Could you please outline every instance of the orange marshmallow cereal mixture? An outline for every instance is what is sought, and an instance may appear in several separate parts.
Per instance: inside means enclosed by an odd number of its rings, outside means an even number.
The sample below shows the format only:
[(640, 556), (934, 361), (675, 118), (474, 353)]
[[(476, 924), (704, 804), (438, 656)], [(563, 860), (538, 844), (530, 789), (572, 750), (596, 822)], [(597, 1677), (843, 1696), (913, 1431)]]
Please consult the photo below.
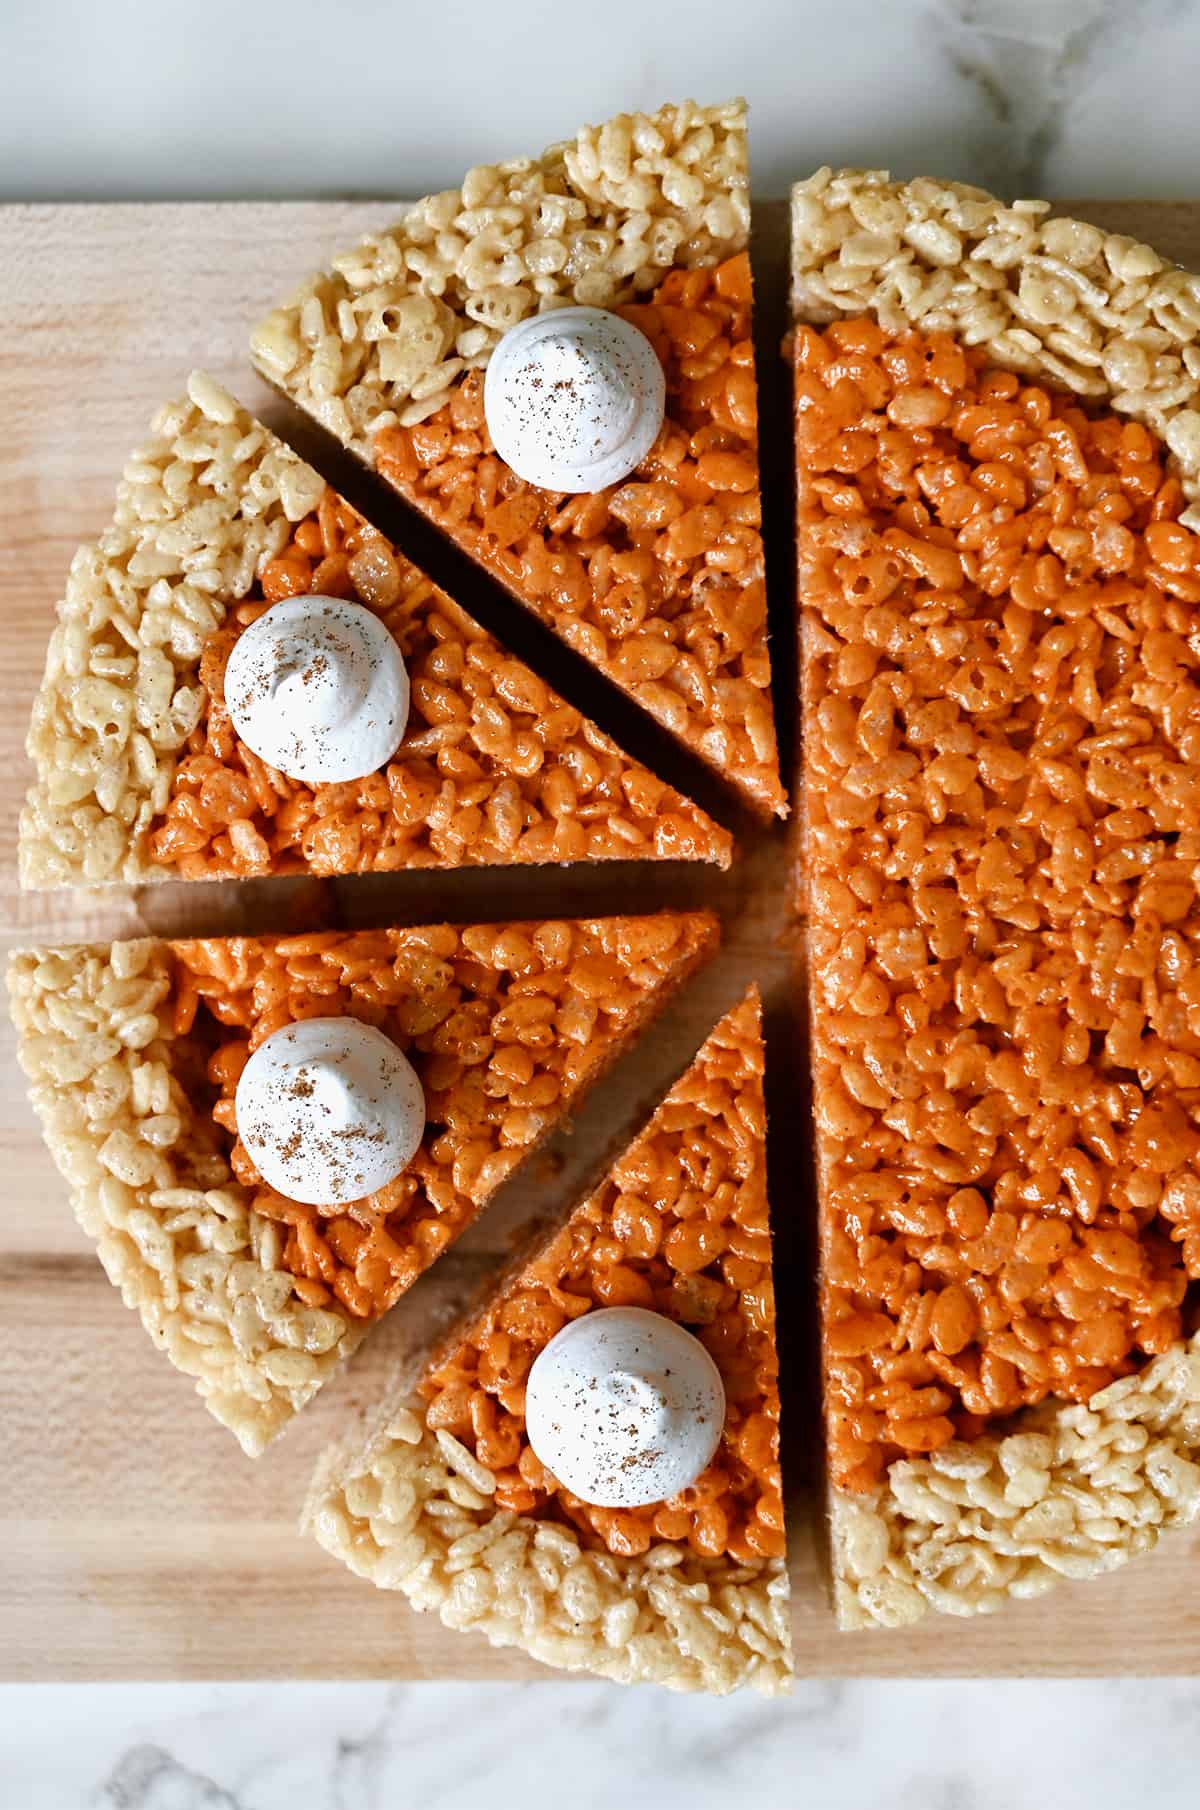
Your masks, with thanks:
[(592, 495), (566, 496), (526, 484), (494, 454), (484, 418), (482, 372), (469, 372), (440, 411), (413, 427), (383, 427), (373, 443), (377, 469), (575, 648), (627, 690), (678, 738), (746, 791), (757, 810), (769, 814), (787, 808), (778, 770), (767, 648), (749, 261), (744, 252), (715, 267), (670, 272), (649, 301), (616, 310), (648, 336), (667, 370), (667, 416), (660, 438), (633, 478)]
[[(765, 1116), (757, 997), (751, 996), (726, 1020), (600, 1188), (454, 1347), (434, 1362), (422, 1385), (428, 1427), (450, 1431), (497, 1477), (495, 1504), (520, 1515), (560, 1515), (590, 1542), (623, 1557), (644, 1554), (655, 1541), (685, 1542), (699, 1555), (751, 1561), (785, 1552), (778, 1447), (779, 1399), (765, 1167)], [(567, 1322), (595, 1307), (636, 1306), (658, 1311), (696, 1331), (720, 1367), (729, 1404), (721, 1446), (705, 1474), (671, 1500), (645, 1508), (613, 1509), (588, 1505), (559, 1485), (535, 1457), (523, 1430), (525, 1381), (535, 1357)]]
[(869, 1491), (893, 1458), (927, 1452), (1046, 1396), (1082, 1401), (1178, 1340), (1188, 1280), (1200, 1276), (1200, 927), (1195, 881), (1200, 852), (1200, 539), (1177, 521), (1185, 500), (1151, 433), (1133, 421), (1094, 415), (939, 335), (893, 337), (867, 319), (794, 330), (800, 581), (803, 600), (812, 1025), (822, 1208), (824, 1333), (833, 1480), (841, 1490)]
[[(281, 1227), (280, 1264), (296, 1277), (302, 1300), (317, 1307), (336, 1299), (351, 1315), (367, 1320), (385, 1311), (460, 1233), (508, 1175), (617, 1055), (668, 993), (713, 947), (716, 926), (708, 916), (649, 917), (322, 933), (275, 939), (240, 938), (175, 943), (175, 1036), (196, 1039), (207, 1052), (206, 1080), (212, 1092), (211, 1116), (231, 1140), (230, 1164), (237, 1179), (253, 1191), (252, 1208)], [(250, 1052), (286, 1023), (345, 1013), (384, 1030), (411, 1059), (423, 1087), (428, 1121), (422, 1145), (410, 1166), (389, 1185), (346, 1208), (325, 1210), (283, 1198), (263, 1182), (237, 1135), (234, 1092)]]
[[(264, 569), (258, 594), (236, 606), (203, 648), (199, 674), (209, 702), (176, 767), (168, 808), (149, 838), (151, 857), (189, 879), (272, 874), (305, 869), (322, 875), (501, 862), (528, 863), (642, 857), (730, 860), (729, 836), (682, 796), (621, 754), (614, 744), (502, 647), (329, 489), (317, 511), (296, 525), (289, 546)], [(275, 602), (307, 591), (351, 599), (377, 612), (401, 646), (411, 683), (410, 718), (403, 744), (387, 768), (354, 782), (309, 786), (266, 765), (237, 737), (223, 700), (226, 662), (242, 630)]]

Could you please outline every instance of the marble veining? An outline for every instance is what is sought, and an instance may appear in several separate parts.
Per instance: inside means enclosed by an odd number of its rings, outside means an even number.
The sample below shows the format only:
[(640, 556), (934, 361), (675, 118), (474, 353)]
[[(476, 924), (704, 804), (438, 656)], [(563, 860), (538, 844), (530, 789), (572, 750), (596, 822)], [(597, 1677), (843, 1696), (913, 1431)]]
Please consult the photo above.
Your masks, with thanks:
[[(468, 164), (536, 148), (621, 106), (651, 108), (666, 98), (743, 92), (750, 101), (754, 184), (760, 194), (782, 195), (798, 174), (825, 161), (889, 164), (903, 176), (925, 169), (1018, 190), (1063, 194), (1187, 196), (1197, 189), (1200, 115), (1191, 101), (1200, 21), (1195, 0), (785, 0), (691, 0), (684, 32), (678, 6), (607, 0), (602, 10), (547, 6), (546, 0), (452, 0), (448, 7), (397, 7), (361, 0), (372, 52), (357, 32), (331, 32), (317, 0), (206, 0), (204, 32), (187, 32), (188, 11), (145, 0), (122, 0), (115, 13), (88, 0), (51, 0), (39, 7), (0, 7), (0, 64), (8, 78), (0, 123), (0, 199), (313, 196), (412, 193), (441, 188)], [(312, 108), (287, 99), (310, 91), (319, 69), (320, 91), (353, 99), (338, 115), (336, 137), (312, 129)], [(422, 79), (396, 104), (396, 58)], [(458, 87), (442, 79), (453, 64)]]
[[(1073, 124), (1097, 93), (1111, 85), (1125, 61), (1146, 36), (1162, 29), (1165, 41), (1179, 23), (1195, 25), (1196, 13), (1189, 0), (1049, 0), (1043, 5), (1029, 5), (1026, 0), (935, 0), (930, 24), (956, 79), (968, 85), (978, 101), (964, 148), (975, 179), (1001, 193), (1016, 195), (1068, 192), (1060, 184), (1061, 168), (1072, 168)], [(1111, 193), (1092, 181), (1077, 189), (1080, 194)]]
[(1043, 1803), (1057, 1810), (1132, 1810), (1191, 1801), (1200, 1753), (1200, 1681), (806, 1682), (786, 1704), (677, 1698), (656, 1690), (548, 1680), (545, 1684), (253, 1685), (11, 1687), (0, 1695), (0, 1800), (8, 1810), (536, 1810), (727, 1810), (741, 1804), (774, 1810), (1016, 1810)]
[[(1200, 192), (1200, 0), (741, 0), (734, 10), (693, 0), (685, 33), (676, 7), (607, 0), (599, 33), (586, 10), (527, 1), (414, 9), (370, 2), (354, 14), (372, 36), (335, 28), (316, 0), (207, 0), (201, 33), (189, 8), (54, 0), (40, 7), (0, 7), (0, 65), (9, 77), (0, 122), (0, 198), (414, 192), (447, 184), (466, 163), (543, 141), (619, 105), (652, 106), (668, 94), (748, 93), (756, 189), (776, 194), (816, 163), (851, 161), (964, 177), (1012, 194), (1186, 196)], [(487, 1810), (551, 1804), (578, 1810), (723, 1810), (743, 1802), (765, 1810), (1011, 1810), (1037, 1801), (1062, 1810), (1133, 1810), (1194, 1800), (1200, 1768), (1200, 1685), (1197, 1681), (801, 1683), (788, 1703), (712, 1702), (550, 1679), (538, 1684), (0, 1686), (0, 1804), (7, 1810)], [(317, 80), (353, 101), (334, 133), (312, 131)], [(442, 73), (472, 46), (466, 85), (448, 88)], [(418, 77), (398, 101), (397, 58)]]

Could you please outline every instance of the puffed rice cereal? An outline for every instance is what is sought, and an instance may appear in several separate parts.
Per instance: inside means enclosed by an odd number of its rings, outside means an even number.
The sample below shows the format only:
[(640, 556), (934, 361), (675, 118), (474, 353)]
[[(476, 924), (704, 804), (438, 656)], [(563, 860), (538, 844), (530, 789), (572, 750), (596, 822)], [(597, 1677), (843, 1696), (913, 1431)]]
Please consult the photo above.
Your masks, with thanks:
[[(8, 981), (21, 1061), (48, 1148), (71, 1191), (72, 1205), (114, 1285), (173, 1364), (192, 1377), (209, 1410), (256, 1456), (356, 1347), (365, 1331), (468, 1225), (507, 1177), (538, 1147), (717, 943), (712, 916), (662, 914), (646, 917), (407, 929), (171, 943), (146, 941), (18, 952), (9, 964)], [(265, 1186), (238, 1140), (232, 1093), (252, 1043), (297, 1017), (310, 1016), (315, 993), (323, 1014), (347, 1012), (386, 1029), (417, 1068), (432, 1118), (414, 1162), (395, 1182), (347, 1210), (302, 1207)]]
[[(303, 1521), (322, 1546), (380, 1588), (401, 1590), (418, 1609), (435, 1611), (449, 1628), (481, 1632), (494, 1646), (517, 1646), (549, 1666), (721, 1694), (745, 1684), (774, 1695), (790, 1682), (791, 1654), (778, 1457), (778, 1398), (766, 1202), (762, 1052), (758, 997), (753, 991), (716, 1029), (693, 1063), (597, 1191), (446, 1340), (414, 1387), (404, 1378), (361, 1434), (325, 1455)], [(704, 1476), (677, 1497), (635, 1512), (589, 1509), (549, 1479), (523, 1438), (522, 1395), (529, 1364), (567, 1314), (634, 1302), (691, 1325), (713, 1353), (726, 1381), (728, 1410), (721, 1446)]]
[[(186, 397), (159, 412), (152, 440), (127, 465), (110, 528), (74, 558), (26, 743), (37, 774), (19, 825), (20, 872), (25, 886), (259, 875), (301, 870), (325, 874), (410, 868), (624, 858), (730, 860), (731, 837), (695, 806), (630, 758), (440, 591), (212, 380), (197, 372)], [(351, 598), (380, 613), (403, 648), (413, 696), (405, 739), (387, 768), (356, 782), (312, 788), (290, 780), (258, 759), (234, 732), (221, 692), (225, 661), (241, 629), (275, 601), (309, 590)]]
[(333, 260), (329, 270), (311, 277), (255, 329), (251, 346), (258, 367), (345, 444), (366, 457), (380, 427), (415, 425), (440, 410), (464, 371), (483, 368), (503, 332), (533, 312), (567, 304), (611, 308), (647, 295), (671, 269), (708, 267), (744, 250), (750, 236), (745, 105), (735, 101), (705, 109), (689, 101), (648, 114), (620, 115), (534, 157), (475, 167), (457, 189), (422, 198), (392, 226)]
[(820, 325), (845, 315), (869, 315), (893, 333), (912, 327), (986, 349), (989, 362), (1060, 387), (1147, 425), (1166, 442), (1190, 506), (1180, 518), (1184, 526), (1200, 529), (1200, 276), (1177, 267), (1144, 244), (1076, 219), (1050, 217), (1050, 202), (1024, 198), (1007, 205), (981, 189), (931, 178), (892, 183), (887, 172), (822, 169), (792, 189), (792, 305), (795, 318)]
[(909, 1626), (931, 1610), (958, 1615), (985, 1613), (1041, 1595), (1062, 1578), (1079, 1579), (1107, 1573), (1154, 1547), (1163, 1531), (1194, 1525), (1200, 1515), (1200, 1339), (1199, 1335), (1152, 1360), (1139, 1374), (1115, 1382), (1084, 1405), (1050, 1402), (1026, 1411), (1009, 1431), (948, 1444), (930, 1455), (894, 1462), (883, 1486), (862, 1498), (832, 1490), (830, 1504), (836, 1551), (836, 1599), (839, 1621), (845, 1629)]
[[(422, 200), (397, 223), (313, 277), (257, 329), (251, 345), (261, 373), (396, 488), (527, 607), (744, 796), (759, 817), (786, 814), (771, 701), (758, 461), (744, 104), (702, 109), (691, 104), (610, 120), (541, 156), (469, 172), (460, 189)], [(496, 454), (484, 414), (482, 371), (501, 335), (531, 313), (573, 304), (617, 309), (648, 337), (665, 369), (666, 418), (654, 447), (626, 482), (589, 496), (567, 496), (525, 483)]]
[(822, 1246), (823, 1337), (838, 1608), (845, 1626), (899, 1625), (933, 1608), (966, 1615), (1120, 1563), (1197, 1513), (1197, 1355), (1185, 1342), (1200, 1270), (1200, 1146), (1192, 1095), (1200, 1077), (1186, 1001), (1197, 923), (1191, 870), (1200, 836), (1191, 725), (1194, 610), (1200, 596), (1200, 438), (1192, 433), (1200, 281), (1125, 239), (954, 185), (824, 170), (793, 193), (793, 341), (806, 776), (805, 863)]

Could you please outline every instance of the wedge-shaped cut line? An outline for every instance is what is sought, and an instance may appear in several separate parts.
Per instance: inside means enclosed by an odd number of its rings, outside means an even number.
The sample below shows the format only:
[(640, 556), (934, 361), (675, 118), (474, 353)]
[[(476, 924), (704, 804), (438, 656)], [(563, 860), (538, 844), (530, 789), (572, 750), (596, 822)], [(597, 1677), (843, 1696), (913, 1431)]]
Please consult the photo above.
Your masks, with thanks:
[[(512, 595), (631, 696), (765, 817), (786, 811), (772, 713), (757, 451), (745, 107), (733, 102), (715, 107), (680, 106), (616, 118), (540, 155), (468, 171), (460, 188), (429, 197), (306, 283), (255, 330), (252, 352), (262, 373), (485, 567)], [(530, 315), (566, 303), (619, 310), (648, 335), (665, 368), (667, 420), (650, 454), (626, 482), (589, 496), (568, 496), (526, 484), (496, 455), (482, 410), (482, 372), (503, 332)]]
[[(37, 774), (20, 825), (20, 873), (24, 885), (250, 876), (302, 871), (320, 874), (634, 858), (730, 861), (731, 837), (697, 807), (628, 756), (486, 632), (213, 382), (197, 373), (186, 397), (161, 411), (151, 440), (128, 464), (110, 528), (74, 558), (27, 744)], [(411, 682), (411, 710), (403, 743), (386, 768), (347, 784), (312, 786), (289, 779), (257, 757), (235, 734), (222, 692), (226, 660), (242, 629), (273, 602), (308, 590), (353, 599), (378, 613), (402, 649)]]
[(803, 890), (807, 893), (831, 1514), (839, 1618), (846, 1627), (901, 1626), (928, 1612), (981, 1613), (1120, 1565), (1200, 1514), (1200, 1342), (1192, 1336), (1200, 1265), (1200, 1049), (1191, 997), (1200, 948), (1196, 605), (1200, 604), (1200, 382), (1195, 373), (1196, 279), (1129, 239), (949, 183), (824, 170), (793, 193), (793, 339), (805, 753)]
[[(401, 1590), (418, 1609), (436, 1611), (450, 1628), (480, 1631), (495, 1645), (521, 1648), (547, 1664), (619, 1679), (724, 1693), (748, 1683), (770, 1694), (786, 1686), (792, 1668), (778, 1447), (779, 1397), (766, 1180), (763, 1050), (756, 990), (717, 1026), (695, 1060), (593, 1195), (436, 1352), (416, 1383), (400, 1382), (371, 1418), (365, 1435), (328, 1454), (314, 1482), (305, 1519), (320, 1544), (378, 1587)], [(662, 1312), (702, 1338), (724, 1375), (728, 1411), (718, 1454), (693, 1487), (645, 1510), (597, 1510), (566, 1492), (535, 1458), (524, 1433), (524, 1383), (535, 1356), (568, 1320), (595, 1309), (625, 1304)]]
[[(20, 952), (9, 965), (9, 985), (20, 1058), (52, 1157), (69, 1184), (74, 1209), (116, 1287), (176, 1367), (193, 1377), (208, 1408), (256, 1455), (357, 1346), (368, 1328), (453, 1241), (717, 945), (717, 924), (709, 914), (664, 915), (175, 942), (151, 941)], [(397, 1180), (347, 1209), (304, 1207), (266, 1187), (238, 1138), (233, 1094), (248, 1053), (276, 1029), (317, 1010), (321, 1016), (350, 1014), (384, 1030), (410, 1057), (424, 1090), (428, 1124), (417, 1156)]]

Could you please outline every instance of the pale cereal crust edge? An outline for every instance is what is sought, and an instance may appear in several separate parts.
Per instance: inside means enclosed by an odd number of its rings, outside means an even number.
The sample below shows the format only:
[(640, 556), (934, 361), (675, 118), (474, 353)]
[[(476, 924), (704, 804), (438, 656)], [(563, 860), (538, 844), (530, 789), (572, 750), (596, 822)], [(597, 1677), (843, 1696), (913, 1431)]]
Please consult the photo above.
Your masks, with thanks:
[(163, 406), (152, 427), (153, 437), (126, 463), (111, 522), (97, 542), (80, 547), (73, 558), (25, 744), (36, 775), (20, 818), (18, 852), (22, 887), (157, 881), (177, 876), (149, 859), (144, 845), (149, 824), (166, 807), (178, 755), (203, 712), (205, 697), (197, 675), (204, 642), (290, 538), (291, 527), (317, 507), (325, 482), (209, 378), (196, 371), (183, 398)]
[[(384, 428), (412, 426), (441, 410), (467, 373), (485, 367), (502, 334), (532, 314), (568, 304), (614, 308), (652, 292), (671, 270), (713, 266), (747, 248), (750, 218), (746, 107), (740, 99), (705, 108), (688, 101), (655, 112), (618, 115), (539, 155), (468, 170), (460, 187), (418, 200), (404, 215), (311, 277), (253, 331), (250, 352), (262, 377), (374, 471), (374, 439)], [(670, 685), (659, 682), (679, 660), (674, 648), (655, 676), (641, 675), (627, 644), (628, 675), (618, 654), (631, 637), (622, 632), (606, 637), (596, 622), (561, 622), (503, 578), (515, 597), (595, 665), (742, 797), (759, 820), (787, 815), (788, 800), (780, 779), (771, 692), (738, 674), (741, 654), (715, 668), (715, 703), (698, 704), (689, 675)], [(745, 571), (714, 591), (713, 615), (734, 608), (748, 580)], [(716, 620), (709, 626), (717, 644), (741, 641)], [(765, 624), (756, 646), (766, 658)]]
[(1052, 1401), (1018, 1415), (1009, 1433), (949, 1444), (929, 1456), (893, 1462), (884, 1485), (869, 1497), (829, 1491), (835, 1566), (835, 1601), (843, 1629), (909, 1626), (931, 1610), (957, 1615), (990, 1613), (1006, 1603), (1042, 1595), (1063, 1578), (1086, 1578), (1114, 1570), (1153, 1547), (1167, 1530), (1191, 1526), (1200, 1518), (1200, 1338), (1199, 1334), (1155, 1358), (1139, 1373), (1112, 1384), (1083, 1405)]
[(791, 281), (793, 318), (819, 326), (844, 315), (869, 314), (891, 331), (949, 332), (965, 343), (985, 347), (991, 360), (1139, 421), (1163, 437), (1190, 506), (1181, 518), (1186, 526), (1200, 529), (1200, 277), (1168, 262), (1147, 245), (1074, 218), (1049, 218), (1050, 202), (1025, 199), (1006, 204), (980, 189), (927, 177), (893, 183), (886, 172), (823, 168), (792, 189)]
[(391, 226), (366, 238), (300, 287), (254, 329), (250, 348), (259, 371), (349, 448), (368, 456), (373, 433), (396, 422), (409, 426), (437, 412), (464, 371), (484, 366), (503, 331), (534, 311), (570, 304), (611, 307), (650, 291), (671, 268), (715, 264), (747, 247), (750, 217), (745, 102), (735, 100), (705, 108), (688, 101), (646, 113), (621, 114), (540, 154), (468, 170), (458, 188), (422, 198)]
[[(370, 1327), (338, 1309), (309, 1307), (296, 1294), (294, 1279), (283, 1266), (279, 1224), (252, 1210), (248, 1190), (236, 1180), (177, 1076), (186, 1039), (175, 1039), (161, 1010), (170, 993), (169, 945), (155, 938), (128, 942), (19, 950), (10, 957), (7, 977), (19, 1059), (48, 1149), (70, 1189), (76, 1220), (95, 1243), (106, 1273), (174, 1366), (193, 1377), (209, 1411), (234, 1432), (249, 1455), (257, 1455), (360, 1345)], [(624, 1034), (613, 1038), (569, 1103), (574, 1109), (720, 945), (720, 921), (713, 912), (659, 913), (686, 928), (691, 947), (645, 998)], [(556, 1119), (522, 1148), (510, 1177), (554, 1134)]]
[(207, 1409), (256, 1456), (359, 1345), (366, 1329), (341, 1312), (308, 1307), (296, 1296), (293, 1277), (280, 1266), (280, 1228), (251, 1209), (246, 1191), (211, 1142), (176, 1073), (180, 1047), (160, 1012), (171, 987), (166, 944), (148, 939), (128, 943), (19, 951), (9, 960), (8, 983), (21, 1063), (49, 1151), (69, 1187), (75, 1218), (94, 1243), (110, 1280), (175, 1367), (193, 1378)]
[[(792, 1671), (788, 1575), (784, 1559), (747, 1564), (703, 1559), (679, 1545), (663, 1543), (637, 1559), (583, 1550), (572, 1529), (493, 1508), (494, 1477), (458, 1440), (428, 1427), (413, 1384), (435, 1356), (412, 1361), (399, 1371), (373, 1411), (345, 1439), (322, 1455), (303, 1514), (301, 1527), (354, 1572), (381, 1588), (401, 1590), (417, 1610), (433, 1610), (450, 1629), (482, 1633), (494, 1647), (517, 1647), (549, 1666), (592, 1673), (623, 1683), (652, 1682), (676, 1689), (724, 1694), (747, 1684), (769, 1696), (790, 1689)], [(686, 1083), (730, 1024), (748, 1012), (759, 1035), (762, 1004), (753, 986), (708, 1037), (679, 1083)], [(489, 1304), (500, 1298), (534, 1254), (521, 1252), (489, 1296)], [(476, 1316), (471, 1310), (442, 1343), (455, 1343)], [(650, 1117), (640, 1137), (650, 1136), (658, 1114)]]
[[(153, 862), (145, 847), (150, 826), (167, 806), (179, 753), (203, 712), (207, 697), (198, 677), (203, 644), (288, 542), (293, 525), (316, 509), (326, 482), (202, 372), (191, 375), (187, 396), (164, 406), (154, 421), (154, 438), (127, 461), (112, 521), (98, 543), (81, 546), (72, 563), (25, 744), (36, 773), (19, 822), (18, 861), (22, 888), (178, 880), (176, 869)], [(666, 786), (658, 809), (681, 816), (704, 837), (705, 854), (694, 857), (728, 869), (734, 849), (731, 836), (690, 798)], [(631, 775), (644, 769), (588, 717), (576, 733), (621, 762)], [(660, 859), (644, 836), (627, 846), (641, 858)]]
[(409, 1376), (397, 1383), (363, 1438), (326, 1454), (313, 1481), (301, 1525), (332, 1555), (379, 1588), (400, 1590), (419, 1611), (434, 1611), (448, 1628), (482, 1634), (495, 1647), (520, 1649), (550, 1667), (591, 1673), (621, 1683), (653, 1682), (675, 1690), (726, 1694), (747, 1684), (770, 1697), (790, 1689), (792, 1671), (787, 1567), (782, 1559), (747, 1565), (702, 1559), (673, 1544), (657, 1547), (642, 1558), (622, 1559), (583, 1550), (570, 1529), (492, 1508), (493, 1476), (452, 1436), (426, 1428), (419, 1399), (408, 1396)]
[[(1162, 435), (1191, 506), (1182, 520), (1200, 525), (1200, 278), (1167, 263), (1151, 247), (1073, 219), (1047, 219), (1050, 203), (1021, 200), (1009, 206), (980, 190), (927, 178), (892, 184), (886, 172), (823, 169), (792, 190), (792, 271), (793, 318), (818, 325), (846, 315), (869, 314), (890, 330), (943, 331), (986, 349), (995, 362), (1124, 413)], [(828, 1491), (838, 1621), (846, 1629), (909, 1625), (931, 1610), (960, 1615), (991, 1612), (1010, 1600), (1039, 1596), (1060, 1579), (1110, 1571), (1154, 1546), (1162, 1530), (1191, 1524), (1200, 1512), (1200, 1341), (1198, 1334), (1097, 1395), (1086, 1407), (1053, 1401), (1020, 1416), (1012, 1433), (949, 1446), (929, 1457), (893, 1462), (885, 1485), (868, 1497)]]

